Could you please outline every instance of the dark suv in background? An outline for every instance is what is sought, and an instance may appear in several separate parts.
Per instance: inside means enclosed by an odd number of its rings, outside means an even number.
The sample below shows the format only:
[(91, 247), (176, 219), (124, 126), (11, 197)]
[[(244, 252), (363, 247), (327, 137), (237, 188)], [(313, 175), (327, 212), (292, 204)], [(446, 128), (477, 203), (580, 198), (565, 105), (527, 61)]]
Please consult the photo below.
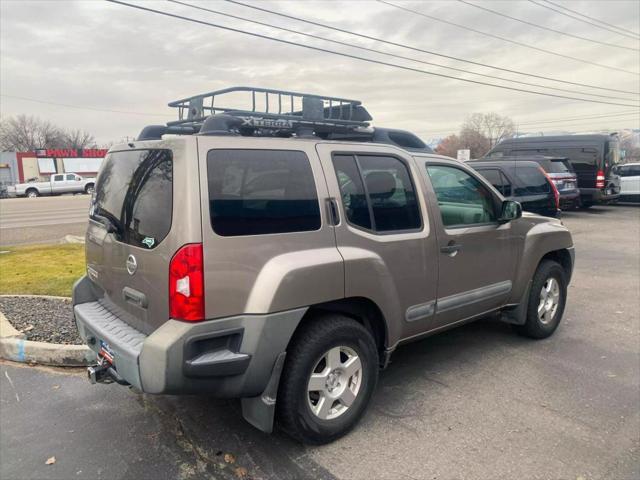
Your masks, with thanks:
[(620, 177), (616, 175), (613, 167), (620, 161), (620, 149), (619, 140), (616, 134), (610, 135), (572, 135), (529, 137), (523, 137), (507, 139), (496, 146), (486, 155), (485, 160), (497, 160), (503, 157), (517, 157), (539, 155), (554, 157), (568, 158), (577, 175), (581, 204), (584, 208), (600, 203), (607, 203), (618, 200), (620, 193)]
[(466, 163), (491, 183), (505, 198), (518, 201), (522, 206), (523, 210), (549, 217), (558, 217), (560, 213), (560, 197), (556, 187), (550, 178), (538, 163), (530, 161), (493, 161), (473, 160)]
[(578, 181), (577, 176), (569, 160), (565, 157), (551, 157), (539, 155), (533, 155), (529, 156), (515, 156), (491, 158), (486, 158), (483, 160), (509, 162), (534, 162), (541, 167), (554, 185), (558, 191), (560, 208), (564, 210), (574, 209), (580, 205), (580, 191), (577, 185)]

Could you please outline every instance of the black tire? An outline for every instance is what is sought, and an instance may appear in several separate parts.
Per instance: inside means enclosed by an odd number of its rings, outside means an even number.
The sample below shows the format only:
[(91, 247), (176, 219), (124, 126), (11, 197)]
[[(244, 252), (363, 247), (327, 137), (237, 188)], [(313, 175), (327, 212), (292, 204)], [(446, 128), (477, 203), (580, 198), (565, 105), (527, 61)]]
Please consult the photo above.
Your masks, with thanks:
[(94, 184), (87, 184), (85, 187), (85, 194), (89, 194), (89, 195), (93, 194), (94, 188)]
[[(538, 267), (534, 275), (532, 282), (528, 301), (526, 321), (524, 325), (520, 325), (514, 326), (515, 330), (521, 335), (536, 339), (543, 339), (552, 335), (557, 328), (562, 318), (566, 302), (567, 288), (566, 273), (560, 264), (551, 260), (543, 260)], [(538, 313), (538, 308), (541, 303), (541, 293), (543, 288), (549, 279), (553, 279), (558, 283), (559, 297), (556, 309), (552, 316), (545, 321), (542, 321)]]
[[(370, 332), (363, 326), (354, 320), (339, 314), (327, 314), (311, 319), (296, 332), (288, 348), (284, 369), (280, 382), (276, 410), (276, 419), (281, 429), (298, 441), (308, 444), (323, 444), (333, 441), (349, 432), (356, 424), (366, 409), (377, 384), (379, 365), (376, 345)], [(359, 389), (352, 404), (336, 418), (322, 419), (312, 412), (311, 395), (307, 388), (312, 373), (328, 351), (338, 346), (350, 349), (357, 354), (361, 364), (361, 375), (358, 381)], [(337, 400), (338, 408), (343, 408)]]
[(582, 202), (580, 206), (580, 208), (584, 209), (588, 209), (592, 207), (594, 204), (591, 202)]
[(28, 189), (25, 193), (25, 196), (29, 198), (34, 198), (39, 196), (39, 191), (33, 188), (32, 189)]

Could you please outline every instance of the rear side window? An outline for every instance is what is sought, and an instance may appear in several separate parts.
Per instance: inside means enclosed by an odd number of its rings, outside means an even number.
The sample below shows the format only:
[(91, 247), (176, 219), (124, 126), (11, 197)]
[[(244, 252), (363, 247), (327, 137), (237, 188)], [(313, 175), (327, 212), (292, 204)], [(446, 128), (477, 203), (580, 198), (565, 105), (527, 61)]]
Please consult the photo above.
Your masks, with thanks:
[(352, 225), (382, 233), (420, 229), (422, 223), (414, 187), (407, 166), (397, 158), (388, 156), (368, 155), (334, 155), (333, 161), (347, 218)]
[(545, 175), (541, 172), (539, 168), (526, 166), (521, 167), (516, 165), (515, 174), (519, 181), (515, 189), (515, 195), (520, 196), (551, 193), (551, 186)]
[(210, 150), (207, 156), (208, 183), (211, 225), (216, 234), (224, 236), (258, 235), (297, 232), (318, 230), (321, 224), (319, 207), (316, 188), (309, 160), (304, 152), (279, 150)]
[(543, 161), (542, 160), (541, 165), (547, 173), (570, 173), (572, 169), (571, 168), (569, 162), (566, 160), (553, 160), (547, 159)]
[(496, 169), (475, 169), (486, 179), (504, 196), (511, 196), (511, 186), (508, 179), (504, 175), (500, 170)]
[(101, 222), (107, 221), (115, 227), (118, 240), (136, 246), (148, 249), (155, 248), (167, 235), (171, 228), (173, 204), (173, 167), (171, 150), (134, 150), (130, 151), (110, 153), (105, 159), (97, 180), (95, 196), (91, 210), (91, 217)]

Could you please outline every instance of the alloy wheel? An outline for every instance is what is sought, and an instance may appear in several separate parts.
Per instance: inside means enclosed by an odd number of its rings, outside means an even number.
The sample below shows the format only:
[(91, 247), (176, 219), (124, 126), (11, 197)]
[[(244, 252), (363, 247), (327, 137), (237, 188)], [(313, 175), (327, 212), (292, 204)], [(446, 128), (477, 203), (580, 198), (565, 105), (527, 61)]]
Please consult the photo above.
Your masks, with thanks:
[(349, 409), (356, 399), (361, 387), (363, 374), (362, 369), (362, 363), (358, 355), (352, 348), (344, 346), (335, 346), (325, 353), (316, 364), (309, 378), (307, 389), (307, 398), (310, 409), (314, 415), (323, 420), (332, 420), (342, 415)]

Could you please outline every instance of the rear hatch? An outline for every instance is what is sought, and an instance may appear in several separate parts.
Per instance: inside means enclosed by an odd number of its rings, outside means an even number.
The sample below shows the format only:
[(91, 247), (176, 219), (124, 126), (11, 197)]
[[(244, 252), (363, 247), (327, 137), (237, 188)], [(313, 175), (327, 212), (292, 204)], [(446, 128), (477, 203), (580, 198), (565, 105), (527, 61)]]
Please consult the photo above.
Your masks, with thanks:
[(149, 334), (169, 318), (167, 294), (169, 262), (176, 247), (171, 233), (174, 220), (174, 152), (168, 148), (136, 149), (112, 152), (105, 157), (96, 185), (91, 207), (86, 247), (88, 276), (103, 296), (100, 301), (108, 310), (141, 332)]
[(561, 194), (571, 192), (577, 190), (577, 177), (570, 162), (567, 158), (546, 158), (539, 162), (541, 166), (545, 171)]

